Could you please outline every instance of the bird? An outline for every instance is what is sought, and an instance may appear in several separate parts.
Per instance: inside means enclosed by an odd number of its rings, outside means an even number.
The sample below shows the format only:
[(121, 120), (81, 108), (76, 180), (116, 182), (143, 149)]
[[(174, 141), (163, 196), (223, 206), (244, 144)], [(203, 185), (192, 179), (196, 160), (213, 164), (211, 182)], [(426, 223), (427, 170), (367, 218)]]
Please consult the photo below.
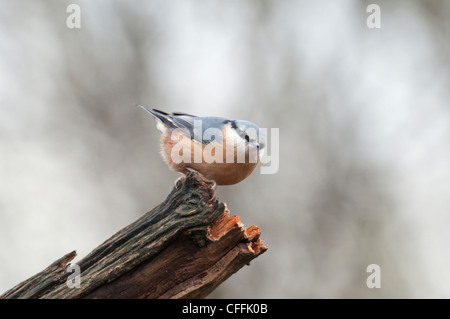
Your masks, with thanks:
[(181, 173), (182, 177), (190, 171), (195, 171), (201, 174), (206, 179), (214, 182), (214, 186), (219, 185), (231, 185), (239, 183), (250, 175), (258, 165), (266, 147), (266, 135), (257, 125), (249, 121), (210, 116), (197, 116), (178, 112), (168, 113), (155, 109), (149, 109), (141, 105), (137, 105), (152, 115), (156, 122), (156, 127), (161, 133), (161, 154), (165, 162), (171, 169)]

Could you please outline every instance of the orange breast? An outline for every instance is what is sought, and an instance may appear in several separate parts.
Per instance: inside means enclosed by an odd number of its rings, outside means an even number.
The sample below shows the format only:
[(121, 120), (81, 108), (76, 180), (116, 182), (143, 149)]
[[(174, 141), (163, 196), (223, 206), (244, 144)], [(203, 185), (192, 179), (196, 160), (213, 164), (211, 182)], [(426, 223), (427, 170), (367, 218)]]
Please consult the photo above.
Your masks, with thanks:
[[(238, 164), (238, 152), (236, 148), (231, 149), (234, 145), (227, 148), (227, 144), (225, 139), (225, 147), (216, 143), (204, 144), (197, 143), (180, 133), (175, 132), (172, 137), (168, 134), (162, 134), (162, 155), (169, 167), (176, 171), (183, 173), (187, 172), (189, 168), (197, 171), (209, 180), (213, 180), (219, 185), (230, 185), (238, 183), (250, 175), (256, 167), (258, 163), (250, 163), (248, 157), (240, 158), (243, 162)], [(228, 159), (227, 156), (227, 149), (228, 151)]]

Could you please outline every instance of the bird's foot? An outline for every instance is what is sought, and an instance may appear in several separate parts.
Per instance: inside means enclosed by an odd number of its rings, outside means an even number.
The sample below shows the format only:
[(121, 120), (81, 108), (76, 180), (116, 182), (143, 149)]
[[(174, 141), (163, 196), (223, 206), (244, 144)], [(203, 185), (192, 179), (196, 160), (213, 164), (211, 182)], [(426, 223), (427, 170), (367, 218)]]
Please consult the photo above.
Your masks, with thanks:
[(185, 181), (186, 177), (183, 173), (179, 178), (176, 179), (174, 185), (175, 183), (175, 187), (177, 187), (179, 183), (180, 184), (183, 183)]
[(217, 187), (217, 185), (216, 181), (208, 179), (202, 174), (199, 172), (191, 168), (187, 168), (190, 172), (194, 172), (197, 173), (202, 176), (203, 180), (204, 180), (208, 183), (213, 184), (210, 186), (213, 191), (215, 191)]

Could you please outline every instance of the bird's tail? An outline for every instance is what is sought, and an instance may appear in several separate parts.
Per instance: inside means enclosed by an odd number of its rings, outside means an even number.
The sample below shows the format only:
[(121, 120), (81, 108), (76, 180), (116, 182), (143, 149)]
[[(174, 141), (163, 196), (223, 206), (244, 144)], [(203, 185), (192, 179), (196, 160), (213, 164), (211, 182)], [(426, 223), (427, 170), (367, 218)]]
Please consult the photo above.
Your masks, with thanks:
[(159, 110), (155, 109), (151, 109), (151, 110), (141, 105), (136, 105), (139, 107), (143, 109), (150, 114), (156, 119), (163, 123), (165, 125), (169, 127), (173, 127), (175, 125), (174, 124), (169, 114)]

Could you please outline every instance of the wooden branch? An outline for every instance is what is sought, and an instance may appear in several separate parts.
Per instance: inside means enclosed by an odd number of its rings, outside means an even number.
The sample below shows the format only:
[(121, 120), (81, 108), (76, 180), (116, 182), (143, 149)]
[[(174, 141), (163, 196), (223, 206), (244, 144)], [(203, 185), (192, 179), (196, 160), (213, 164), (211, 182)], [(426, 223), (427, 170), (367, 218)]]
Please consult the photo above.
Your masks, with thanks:
[(260, 242), (260, 233), (257, 226), (244, 227), (237, 216), (230, 216), (225, 204), (215, 198), (211, 183), (202, 179), (198, 173), (190, 172), (183, 181), (178, 182), (165, 201), (133, 223), (118, 232), (77, 263), (81, 271), (80, 277), (81, 283), (80, 288), (69, 288), (66, 282), (74, 276), (66, 270), (76, 255), (74, 251), (57, 260), (44, 270), (1, 295), (0, 299), (5, 298), (201, 298), (206, 296), (231, 275), (265, 251), (267, 247)]

